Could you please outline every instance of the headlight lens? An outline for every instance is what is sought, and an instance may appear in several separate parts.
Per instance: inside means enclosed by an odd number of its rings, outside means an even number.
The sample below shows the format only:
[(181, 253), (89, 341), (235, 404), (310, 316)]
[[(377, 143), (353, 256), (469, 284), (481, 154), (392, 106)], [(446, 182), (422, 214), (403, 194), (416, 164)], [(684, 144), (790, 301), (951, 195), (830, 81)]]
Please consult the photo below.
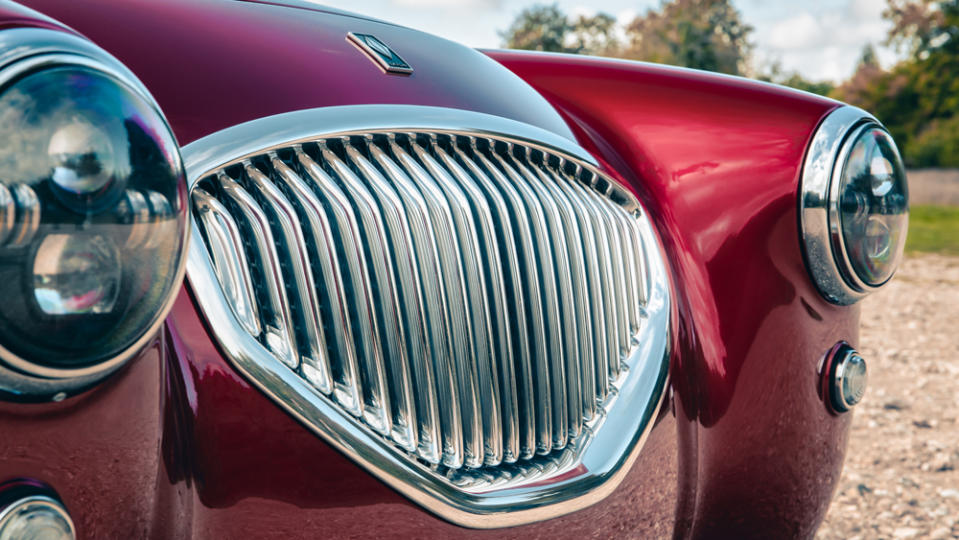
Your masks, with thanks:
[(868, 286), (879, 286), (890, 278), (899, 264), (905, 241), (908, 222), (908, 196), (905, 169), (894, 143), (887, 132), (873, 125), (866, 125), (854, 140), (842, 170), (839, 189), (839, 214), (845, 251), (855, 276)]
[(799, 197), (799, 210), (803, 249), (809, 273), (822, 296), (833, 304), (851, 305), (888, 281), (901, 261), (908, 227), (908, 187), (904, 165), (891, 137), (875, 118), (858, 108), (843, 106), (835, 109), (824, 118), (809, 144), (803, 167)]
[(100, 365), (126, 353), (156, 323), (179, 280), (186, 237), (185, 180), (177, 146), (163, 118), (148, 98), (120, 77), (89, 62), (66, 61), (31, 68), (12, 78), (0, 92), (0, 294), (5, 306), (0, 311), (0, 341), (7, 363), (27, 373), (43, 376)]

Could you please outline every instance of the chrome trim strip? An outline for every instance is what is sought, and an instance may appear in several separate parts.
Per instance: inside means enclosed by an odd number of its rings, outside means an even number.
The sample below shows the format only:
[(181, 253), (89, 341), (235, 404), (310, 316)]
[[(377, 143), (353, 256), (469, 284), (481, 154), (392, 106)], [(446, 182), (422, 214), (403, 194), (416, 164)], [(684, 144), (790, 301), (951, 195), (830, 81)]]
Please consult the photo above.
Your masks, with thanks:
[(505, 459), (509, 462), (515, 461), (519, 453), (519, 445), (516, 384), (513, 363), (514, 356), (510, 331), (510, 322), (513, 318), (507, 309), (505, 285), (501, 275), (502, 263), (494, 230), (495, 226), (493, 215), (485, 196), (466, 171), (432, 138), (430, 142), (431, 149), (444, 166), (434, 165), (449, 179), (455, 178), (458, 186), (469, 195), (463, 197), (471, 210), (477, 215), (477, 244), (474, 254), (477, 265), (482, 262), (485, 293), (491, 300), (492, 307), (486, 305), (486, 312), (493, 313), (487, 321), (488, 351), (490, 359), (497, 365), (489, 371), (500, 376), (491, 381), (495, 394), (495, 404), (500, 410), (484, 412), (484, 418), (491, 420), (484, 423), (487, 455), (484, 464), (488, 466), (498, 465)]
[[(412, 340), (418, 351), (412, 355), (414, 366), (425, 377), (418, 383), (419, 411), (429, 411), (429, 417), (419, 419), (429, 430), (428, 440), (432, 443), (427, 453), (421, 448), (419, 454), (431, 464), (439, 464), (445, 456), (458, 456), (462, 455), (459, 398), (453, 382), (453, 356), (446, 311), (444, 307), (446, 291), (440, 280), (440, 262), (431, 219), (426, 202), (403, 170), (378, 145), (368, 144), (371, 156), (395, 187), (406, 209), (410, 224), (410, 238), (404, 241), (414, 249), (402, 261), (401, 267), (405, 272), (405, 305), (408, 319), (416, 322), (415, 329), (419, 338)], [(450, 458), (457, 463), (460, 457)]]
[[(653, 228), (629, 193), (601, 174), (588, 154), (566, 141), (556, 146), (543, 142), (557, 137), (521, 124), (476, 113), (414, 106), (362, 106), (297, 112), (224, 130), (185, 147), (191, 186), (213, 173), (253, 159), (257, 163), (271, 151), (294, 152), (293, 171), (314, 184), (313, 195), (332, 198), (325, 189), (350, 192), (349, 210), (358, 212), (355, 251), (370, 257), (375, 282), (396, 284), (383, 304), (404, 315), (396, 321), (421, 329), (422, 340), (398, 338), (420, 352), (409, 357), (412, 374), (418, 372), (418, 359), (433, 359), (424, 371), (437, 377), (424, 388), (447, 396), (421, 400), (422, 380), (415, 375), (415, 402), (441, 403), (434, 417), (415, 412), (421, 432), (447, 434), (460, 421), (442, 403), (478, 407), (477, 385), (505, 348), (491, 337), (502, 328), (492, 315), (500, 310), (524, 315), (503, 323), (508, 335), (524, 337), (513, 343), (515, 390), (491, 375), (483, 384), (500, 384), (499, 404), (516, 399), (515, 437), (502, 432), (503, 448), (486, 448), (485, 417), (476, 418), (467, 431), (442, 441), (441, 453), (417, 450), (422, 462), (362, 420), (345, 413), (336, 396), (320, 393), (261, 346), (232, 316), (202, 241), (191, 244), (188, 273), (199, 304), (228, 360), (255, 385), (322, 438), (415, 502), (459, 525), (481, 528), (512, 526), (562, 515), (599, 501), (615, 489), (637, 456), (663, 401), (668, 374), (670, 302), (665, 264)], [(612, 230), (603, 198), (585, 184), (591, 173), (602, 180), (605, 191), (622, 199), (648, 252), (649, 288), (638, 331), (623, 360), (623, 376), (611, 379), (607, 373), (581, 373), (576, 379), (565, 377), (565, 354), (575, 360), (586, 349), (619, 362), (617, 343), (584, 347), (560, 333), (570, 324), (594, 337), (607, 335), (598, 323), (606, 305), (577, 310), (576, 303), (606, 297), (600, 285), (575, 284), (573, 272), (613, 277), (611, 251), (637, 252), (626, 232), (612, 250), (607, 242), (586, 242), (587, 231)], [(590, 420), (581, 396), (548, 401), (554, 385), (561, 394), (586, 379), (608, 383), (607, 396)], [(261, 140), (271, 124), (309, 133), (294, 141), (278, 138), (253, 150), (251, 140)], [(550, 165), (524, 159), (529, 149), (565, 159), (562, 172)], [(570, 410), (579, 409), (588, 421), (579, 437), (569, 437)], [(580, 257), (562, 277), (556, 264), (570, 248)], [(534, 323), (550, 297), (554, 310), (549, 327), (540, 317), (538, 334)], [(490, 366), (453, 360), (475, 358), (484, 341)], [(477, 261), (495, 251), (497, 279)], [(464, 301), (472, 297), (484, 302), (483, 322)], [(621, 327), (611, 335), (617, 340), (630, 334), (624, 309)], [(503, 157), (504, 145), (515, 145), (518, 156)], [(485, 465), (477, 469), (442, 469), (468, 463)], [(587, 245), (605, 245), (605, 267), (598, 252)], [(554, 293), (542, 294), (540, 283), (552, 283)], [(337, 239), (349, 246), (351, 235), (340, 231)], [(397, 130), (383, 129), (384, 122), (405, 126)], [(334, 122), (352, 115), (352, 126)], [(544, 459), (533, 454), (544, 449), (552, 454)], [(409, 303), (422, 303), (423, 309), (409, 310)], [(319, 163), (307, 153), (320, 151)], [(440, 417), (440, 429), (428, 419)], [(623, 273), (618, 288), (628, 285)], [(503, 421), (512, 414), (502, 407)], [(489, 140), (503, 147), (491, 150)], [(517, 294), (534, 289), (538, 295)]]
[[(512, 342), (513, 349), (518, 356), (518, 369), (514, 369), (514, 396), (510, 396), (509, 401), (515, 400), (516, 415), (515, 428), (511, 427), (507, 430), (510, 436), (504, 452), (504, 462), (512, 463), (521, 458), (528, 458), (535, 454), (534, 407), (535, 409), (531, 368), (531, 340), (537, 339), (528, 330), (522, 275), (516, 243), (518, 238), (515, 234), (506, 200), (486, 173), (476, 161), (467, 157), (461, 149), (455, 148), (456, 158), (467, 167), (483, 193), (491, 203), (490, 209), (495, 210), (497, 230), (496, 241), (503, 253), (501, 258), (509, 278), (504, 283), (507, 295), (506, 305), (512, 307), (512, 314), (519, 314), (508, 319), (514, 326), (509, 327), (510, 334), (518, 338)], [(535, 288), (531, 286), (528, 292), (531, 301), (538, 302), (538, 284)], [(476, 149), (476, 140), (471, 138), (470, 143), (476, 157), (484, 158)], [(545, 352), (545, 341), (541, 348)], [(511, 418), (509, 424), (514, 424)]]
[(259, 320), (259, 313), (253, 293), (253, 286), (249, 271), (249, 265), (243, 250), (243, 244), (238, 227), (227, 209), (216, 199), (201, 188), (195, 188), (192, 193), (195, 215), (203, 224), (203, 229), (211, 240), (208, 244), (212, 247), (213, 267), (219, 281), (225, 288), (224, 293), (240, 323), (251, 335), (260, 336), (262, 329)]
[(263, 338), (267, 347), (283, 361), (289, 368), (295, 369), (300, 365), (294, 338), (292, 317), (286, 292), (285, 280), (268, 217), (249, 193), (232, 178), (221, 172), (217, 175), (218, 187), (244, 217), (251, 227), (245, 236), (251, 239), (251, 249), (258, 262), (257, 266), (261, 271), (268, 286), (263, 297), (268, 302), (267, 311), (264, 315), (271, 322), (263, 330)]
[[(413, 279), (410, 270), (415, 268), (409, 251), (411, 234), (409, 225), (399, 198), (376, 168), (347, 141), (345, 147), (349, 161), (357, 169), (358, 177), (363, 178), (378, 200), (385, 219), (392, 245), (392, 253), (397, 259), (397, 272), (399, 291), (408, 290), (410, 286), (407, 282)], [(408, 449), (412, 451), (416, 450), (416, 436), (413, 423), (410, 419), (416, 417), (412, 401), (412, 391), (406, 351), (398, 331), (393, 331), (391, 335), (390, 345), (391, 373), (396, 384), (388, 385), (383, 381), (383, 386), (398, 390), (392, 397), (394, 426), (402, 433), (401, 437), (409, 439)], [(385, 374), (386, 369), (383, 357), (376, 357), (374, 362), (369, 362), (377, 371)]]
[(860, 109), (849, 106), (841, 106), (830, 112), (821, 122), (808, 146), (801, 175), (799, 198), (799, 209), (801, 242), (807, 266), (813, 281), (823, 296), (830, 302), (841, 305), (853, 304), (877, 288), (868, 285), (858, 279), (846, 256), (836, 208), (840, 178), (844, 161), (856, 133), (868, 126), (883, 127), (872, 115)]
[[(0, 89), (27, 72), (65, 65), (83, 66), (111, 77), (143, 98), (169, 129), (166, 119), (153, 97), (133, 73), (114, 57), (88, 40), (63, 31), (40, 28), (11, 28), (0, 31)], [(121, 353), (110, 359), (93, 366), (75, 369), (65, 369), (41, 367), (18, 356), (0, 345), (0, 400), (9, 394), (19, 399), (61, 399), (80, 392), (113, 373), (154, 339), (178, 296), (179, 286), (186, 272), (188, 256), (184, 256), (177, 270), (171, 292), (142, 336)], [(184, 249), (188, 251), (191, 235), (188, 228), (184, 227)], [(40, 209), (39, 205), (29, 219), (39, 225)], [(183, 199), (184, 212), (189, 213), (189, 202)]]
[[(480, 403), (478, 376), (480, 369), (478, 365), (479, 359), (475, 354), (471, 312), (463, 302), (469, 298), (463, 259), (460, 255), (459, 238), (452, 233), (456, 227), (451, 206), (431, 176), (391, 137), (388, 147), (392, 157), (403, 169), (422, 195), (434, 226), (432, 232), (435, 238), (440, 262), (440, 275), (443, 288), (446, 292), (445, 304), (450, 340), (452, 347), (451, 366), (459, 398), (460, 424), (462, 428), (462, 454), (453, 454), (443, 463), (453, 468), (464, 466), (475, 467), (482, 465), (485, 454), (483, 443), (483, 421)], [(469, 358), (471, 362), (458, 362), (453, 360)]]
[[(507, 182), (503, 184), (516, 191), (529, 219), (529, 260), (534, 266), (528, 279), (539, 279), (544, 318), (547, 353), (533, 357), (536, 364), (536, 402), (540, 409), (537, 421), (537, 454), (548, 454), (555, 446), (564, 446), (567, 441), (565, 355), (563, 344), (563, 332), (572, 330), (562, 326), (560, 308), (560, 286), (557, 282), (557, 276), (552, 270), (557, 268), (553, 255), (552, 238), (548, 232), (545, 211), (536, 196), (520, 174), (501, 154), (490, 151), (490, 156), (503, 172)], [(511, 150), (507, 144), (506, 155)]]

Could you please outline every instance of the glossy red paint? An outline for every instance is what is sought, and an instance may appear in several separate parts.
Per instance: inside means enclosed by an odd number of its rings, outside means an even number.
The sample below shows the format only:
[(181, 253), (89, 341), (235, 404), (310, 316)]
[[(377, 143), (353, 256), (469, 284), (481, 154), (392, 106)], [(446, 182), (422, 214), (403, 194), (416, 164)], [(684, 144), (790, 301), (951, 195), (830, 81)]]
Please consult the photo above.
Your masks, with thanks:
[(858, 341), (858, 307), (836, 307), (823, 300), (808, 277), (800, 246), (797, 206), (800, 167), (811, 132), (837, 103), (807, 94), (742, 79), (654, 65), (580, 57), (493, 51), (487, 53), (532, 84), (563, 114), (584, 145), (620, 173), (647, 207), (659, 229), (672, 269), (678, 309), (672, 378), (678, 404), (682, 497), (677, 518), (691, 536), (767, 537), (810, 536), (822, 518), (841, 469), (850, 415), (830, 416), (818, 394), (818, 362), (838, 340)]
[[(66, 2), (59, 0), (30, 0), (23, 3), (70, 26), (118, 58), (141, 79), (159, 103), (174, 130), (179, 143), (183, 145), (221, 129), (258, 118), (296, 110), (330, 106), (381, 103), (420, 104), (472, 110), (519, 120), (562, 134), (571, 135), (564, 122), (535, 91), (497, 63), (471, 49), (431, 35), (371, 19), (338, 15), (314, 9), (289, 8), (275, 5), (218, 0), (143, 0)], [(411, 75), (386, 74), (345, 38), (347, 32), (372, 33), (391, 47), (415, 69)]]
[(548, 522), (504, 530), (483, 531), (462, 529), (432, 516), (363, 471), (285, 413), (234, 372), (212, 341), (188, 293), (179, 297), (167, 322), (172, 354), (171, 388), (180, 390), (169, 397), (180, 417), (167, 424), (162, 444), (176, 492), (187, 491), (190, 495), (181, 498), (173, 515), (191, 516), (192, 530), (180, 530), (178, 536), (204, 538), (250, 536), (255, 537), (450, 538), (527, 538), (541, 535), (560, 538), (606, 537), (624, 529), (661, 536), (672, 529), (676, 482), (675, 420), (668, 414), (661, 417), (636, 465), (617, 492), (601, 504)]
[(58, 403), (28, 404), (0, 401), (0, 484), (19, 479), (38, 481), (54, 489), (64, 502), (83, 538), (144, 538), (154, 527), (153, 520), (158, 484), (163, 465), (159, 449), (162, 431), (161, 413), (163, 360), (166, 356), (164, 339), (157, 339), (120, 372), (92, 390)]
[[(242, 121), (296, 109), (362, 103), (408, 103), (464, 108), (509, 117), (575, 137), (639, 195), (656, 224), (671, 265), (676, 310), (672, 373), (676, 411), (665, 410), (635, 465), (617, 491), (598, 505), (551, 521), (503, 531), (467, 531), (440, 520), (384, 486), (295, 421), (239, 376), (219, 353), (186, 287), (180, 294), (162, 335), (121, 373), (91, 392), (55, 405), (0, 404), (0, 482), (27, 477), (53, 485), (74, 515), (81, 537), (551, 537), (667, 536), (675, 527), (677, 536), (809, 536), (821, 519), (839, 474), (850, 415), (830, 416), (818, 395), (817, 361), (839, 339), (857, 343), (858, 309), (825, 304), (810, 282), (800, 253), (796, 209), (799, 168), (810, 132), (835, 103), (747, 81), (655, 66), (570, 57), (494, 52), (488, 54), (534, 86), (557, 110), (496, 62), (446, 41), (377, 21), (264, 4), (182, 0), (73, 3), (37, 0), (30, 4), (74, 28), (125, 62), (157, 97), (182, 144)], [(345, 31), (370, 32), (391, 44), (417, 70), (412, 77), (384, 75), (344, 40)], [(0, 21), (34, 25), (21, 8), (3, 6)]]

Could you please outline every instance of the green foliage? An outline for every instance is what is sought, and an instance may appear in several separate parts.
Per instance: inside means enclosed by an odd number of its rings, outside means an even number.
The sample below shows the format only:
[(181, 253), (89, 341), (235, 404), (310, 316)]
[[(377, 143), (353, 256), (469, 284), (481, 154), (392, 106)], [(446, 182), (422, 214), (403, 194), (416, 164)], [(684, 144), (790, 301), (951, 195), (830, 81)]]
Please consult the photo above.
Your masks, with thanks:
[[(759, 79), (835, 98), (870, 111), (887, 126), (899, 145), (908, 166), (959, 166), (959, 0), (888, 0), (884, 17), (892, 23), (887, 42), (905, 50), (909, 58), (887, 71), (881, 69), (873, 45), (865, 46), (858, 66), (850, 79), (835, 88), (829, 83), (806, 80), (797, 73), (784, 73), (777, 63), (768, 72), (758, 75)], [(753, 46), (748, 39), (754, 28), (743, 23), (731, 0), (663, 0), (659, 8), (649, 10), (621, 28), (612, 16), (602, 13), (589, 17), (570, 18), (555, 4), (533, 6), (521, 12), (508, 30), (502, 33), (506, 47), (525, 49), (610, 56), (663, 63), (733, 74), (747, 74)], [(625, 35), (624, 41), (617, 40), (617, 35)]]
[(535, 5), (522, 11), (514, 21), (508, 30), (502, 34), (507, 48), (543, 51), (552, 52), (579, 52), (566, 45), (568, 34), (573, 28), (567, 17), (560, 9), (558, 4), (549, 5)]
[[(909, 139), (904, 149), (904, 153), (917, 163), (923, 166), (936, 167), (959, 167), (959, 114), (946, 119), (937, 119), (930, 122), (928, 126), (914, 137)], [(959, 237), (959, 229), (955, 233)]]
[(660, 10), (650, 10), (644, 15), (636, 17), (626, 28), (629, 43), (622, 53), (623, 57), (676, 65), (731, 74), (740, 74), (746, 71), (752, 48), (748, 39), (754, 28), (743, 23), (739, 12), (734, 8), (729, 0), (672, 0), (662, 4)]
[(752, 47), (748, 38), (753, 29), (742, 22), (740, 14), (732, 5), (730, 0), (672, 0), (663, 3), (660, 10), (649, 10), (645, 15), (639, 16), (624, 27), (627, 42), (621, 43), (616, 39), (617, 21), (611, 15), (600, 13), (591, 17), (580, 16), (574, 20), (565, 15), (556, 4), (548, 5), (539, 4), (522, 11), (507, 30), (501, 34), (507, 48), (614, 56), (656, 62), (734, 74), (745, 73)]
[(959, 207), (941, 206), (923, 206), (910, 207), (910, 218), (905, 250), (909, 252), (926, 252), (959, 255)]
[(868, 49), (853, 76), (832, 93), (832, 97), (868, 110), (887, 126), (903, 151), (908, 166), (955, 166), (959, 165), (959, 66), (959, 0), (889, 0), (888, 8), (883, 14), (894, 23), (887, 42), (909, 49), (910, 57), (886, 73), (875, 62), (875, 55)]
[(621, 48), (616, 36), (616, 19), (611, 15), (601, 12), (591, 17), (581, 15), (571, 22), (572, 30), (571, 30), (574, 47), (579, 53), (606, 56), (616, 56)]
[(580, 16), (572, 21), (555, 3), (551, 5), (535, 5), (522, 11), (507, 30), (501, 33), (507, 48), (542, 51), (615, 56), (619, 47), (615, 34), (616, 19), (611, 15), (600, 13), (592, 17)]
[(769, 82), (824, 96), (828, 96), (835, 88), (833, 84), (827, 81), (812, 81), (804, 78), (796, 72), (784, 73), (779, 62), (774, 62), (765, 73), (761, 73), (756, 76), (757, 79), (765, 82)]

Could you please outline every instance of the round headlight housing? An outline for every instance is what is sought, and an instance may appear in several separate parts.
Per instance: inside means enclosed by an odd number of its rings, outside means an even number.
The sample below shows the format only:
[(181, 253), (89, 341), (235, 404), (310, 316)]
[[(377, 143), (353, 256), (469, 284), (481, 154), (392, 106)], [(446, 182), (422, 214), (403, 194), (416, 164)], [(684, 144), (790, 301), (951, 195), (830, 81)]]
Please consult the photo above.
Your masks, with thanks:
[(186, 182), (177, 144), (157, 105), (133, 75), (109, 55), (82, 39), (49, 30), (25, 29), (4, 31), (5, 38), (15, 33), (25, 54), (0, 66), (0, 295), (4, 300), (0, 313), (0, 392), (31, 397), (51, 397), (77, 390), (115, 370), (150, 338), (168, 311), (183, 275), (187, 225)]
[(871, 115), (852, 107), (842, 107), (829, 114), (814, 136), (804, 164), (800, 201), (804, 251), (811, 274), (821, 293), (834, 304), (851, 304), (887, 282), (891, 278), (901, 261), (908, 227), (908, 188), (905, 168), (897, 148), (888, 132)]

